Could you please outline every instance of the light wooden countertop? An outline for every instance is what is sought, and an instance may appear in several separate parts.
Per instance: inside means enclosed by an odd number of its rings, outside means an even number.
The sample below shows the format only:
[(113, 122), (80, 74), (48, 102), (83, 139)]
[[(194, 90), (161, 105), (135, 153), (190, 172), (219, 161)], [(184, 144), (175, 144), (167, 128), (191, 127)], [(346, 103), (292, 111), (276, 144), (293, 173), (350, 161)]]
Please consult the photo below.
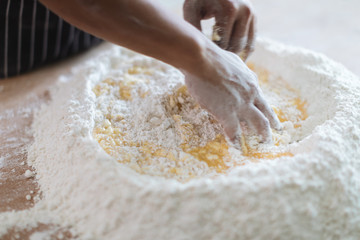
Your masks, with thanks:
[[(32, 143), (33, 137), (31, 130), (31, 126), (35, 112), (45, 103), (51, 99), (48, 89), (55, 85), (58, 75), (68, 73), (71, 67), (84, 61), (92, 54), (97, 51), (101, 51), (105, 44), (89, 52), (61, 63), (15, 78), (0, 81), (0, 213), (14, 210), (19, 211), (31, 208), (34, 204), (33, 197), (38, 194), (39, 187), (34, 178), (26, 178), (23, 173), (31, 168), (26, 164), (28, 146)], [(360, 6), (360, 0), (320, 0), (316, 1), (308, 0), (252, 0), (257, 11), (260, 35), (269, 37), (289, 44), (302, 46), (321, 52), (342, 63), (355, 73), (360, 76), (360, 66), (357, 59), (360, 55), (360, 17), (358, 13)], [(1, 239), (28, 239), (31, 234), (57, 228), (57, 226), (39, 223), (39, 227), (32, 229), (12, 229)], [(180, 7), (183, 0), (175, 0), (170, 4), (168, 0), (166, 5), (181, 14)], [(65, 239), (71, 239), (71, 235), (66, 228), (54, 231), (54, 239), (56, 239), (57, 233), (62, 232)], [(26, 195), (32, 195), (31, 201), (26, 199)]]

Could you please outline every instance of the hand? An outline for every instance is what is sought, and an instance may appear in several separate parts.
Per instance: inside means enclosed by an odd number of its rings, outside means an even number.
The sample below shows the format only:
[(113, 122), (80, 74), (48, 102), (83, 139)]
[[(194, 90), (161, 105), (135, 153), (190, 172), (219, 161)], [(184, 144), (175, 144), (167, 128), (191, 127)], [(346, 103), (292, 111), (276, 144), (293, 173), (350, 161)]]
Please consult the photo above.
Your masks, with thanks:
[(185, 0), (184, 7), (184, 18), (201, 31), (201, 20), (215, 17), (216, 25), (215, 23), (213, 38), (214, 42), (219, 46), (224, 49), (241, 55), (242, 59), (246, 60), (250, 53), (254, 51), (255, 27), (255, 17), (250, 2), (247, 0)]
[(225, 133), (234, 144), (241, 147), (241, 132), (240, 122), (245, 122), (249, 128), (262, 137), (262, 142), (271, 142), (271, 131), (270, 126), (276, 129), (280, 129), (281, 125), (275, 113), (265, 100), (256, 76), (244, 63), (236, 54), (217, 48), (214, 44), (209, 41), (210, 45), (214, 45), (205, 52), (203, 65), (199, 66), (196, 74), (184, 72), (186, 84), (190, 93), (199, 103), (203, 107), (213, 114), (223, 127)]

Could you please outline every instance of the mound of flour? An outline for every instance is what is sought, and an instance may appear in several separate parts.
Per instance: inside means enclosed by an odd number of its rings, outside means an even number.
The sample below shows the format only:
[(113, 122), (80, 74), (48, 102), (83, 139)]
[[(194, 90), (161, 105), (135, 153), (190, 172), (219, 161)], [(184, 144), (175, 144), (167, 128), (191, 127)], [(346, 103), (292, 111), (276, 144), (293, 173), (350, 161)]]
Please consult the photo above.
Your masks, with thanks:
[(35, 141), (30, 150), (30, 163), (36, 170), (36, 175), (42, 190), (41, 208), (56, 216), (63, 225), (70, 226), (80, 239), (338, 239), (356, 239), (360, 234), (360, 81), (340, 65), (321, 55), (302, 49), (290, 47), (262, 39), (257, 45), (257, 49), (251, 60), (257, 65), (282, 78), (293, 88), (298, 90), (301, 96), (308, 104), (308, 118), (302, 124), (302, 139), (289, 147), (294, 156), (283, 157), (275, 160), (249, 164), (235, 168), (227, 174), (212, 178), (204, 177), (181, 183), (175, 180), (140, 174), (126, 166), (120, 164), (104, 151), (93, 137), (93, 130), (99, 118), (97, 114), (96, 97), (93, 91), (94, 86), (108, 77), (119, 78), (124, 72), (115, 72), (119, 65), (132, 63), (134, 57), (153, 66), (176, 72), (168, 66), (115, 46), (87, 62), (85, 66), (74, 70), (72, 76), (62, 77), (58, 89), (54, 89), (52, 95), (53, 101), (39, 112), (34, 124)]

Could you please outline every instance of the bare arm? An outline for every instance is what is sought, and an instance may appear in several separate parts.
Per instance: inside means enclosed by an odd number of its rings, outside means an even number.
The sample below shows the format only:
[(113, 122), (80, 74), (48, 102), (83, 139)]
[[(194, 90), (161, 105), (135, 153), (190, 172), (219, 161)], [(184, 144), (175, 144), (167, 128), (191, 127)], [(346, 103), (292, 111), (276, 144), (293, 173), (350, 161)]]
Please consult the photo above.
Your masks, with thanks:
[(86, 31), (104, 39), (146, 55), (156, 58), (182, 70), (186, 78), (186, 83), (190, 92), (200, 104), (215, 116), (222, 125), (227, 136), (234, 142), (239, 142), (241, 134), (240, 121), (244, 121), (260, 135), (265, 142), (271, 140), (270, 126), (280, 129), (280, 124), (276, 116), (265, 100), (258, 85), (256, 76), (237, 55), (222, 49), (205, 37), (201, 32), (181, 18), (170, 14), (164, 10), (154, 1), (148, 0), (39, 0), (46, 6), (72, 24)]
[(42, 3), (57, 14), (75, 26), (106, 40), (163, 61), (183, 70), (194, 72), (193, 68), (201, 62), (203, 48), (205, 39), (197, 29), (179, 17), (172, 15), (166, 11), (154, 1), (138, 0), (41, 0)]

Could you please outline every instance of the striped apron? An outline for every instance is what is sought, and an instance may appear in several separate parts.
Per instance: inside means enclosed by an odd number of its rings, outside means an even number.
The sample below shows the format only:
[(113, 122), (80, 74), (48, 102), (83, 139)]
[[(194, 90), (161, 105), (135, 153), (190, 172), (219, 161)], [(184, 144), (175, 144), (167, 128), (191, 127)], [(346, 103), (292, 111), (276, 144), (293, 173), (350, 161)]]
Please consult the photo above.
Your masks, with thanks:
[(18, 75), (32, 70), (48, 63), (54, 62), (83, 51), (95, 45), (99, 44), (102, 40), (80, 30), (66, 22), (48, 9), (36, 0), (0, 0), (0, 79)]

